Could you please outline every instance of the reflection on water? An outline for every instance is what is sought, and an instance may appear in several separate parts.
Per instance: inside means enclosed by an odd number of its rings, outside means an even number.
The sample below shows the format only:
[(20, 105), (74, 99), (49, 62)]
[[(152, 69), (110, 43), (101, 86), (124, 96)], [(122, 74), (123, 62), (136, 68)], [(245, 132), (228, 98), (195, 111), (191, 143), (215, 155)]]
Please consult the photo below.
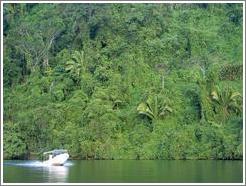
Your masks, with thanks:
[[(39, 161), (6, 161), (5, 163), (4, 161), (4, 166), (7, 166), (16, 170), (21, 170), (26, 172), (23, 173), (28, 175), (28, 177), (32, 176), (37, 177), (35, 182), (43, 182), (45, 179), (45, 182), (67, 182), (67, 179), (69, 171), (69, 167), (73, 165), (70, 161), (63, 165), (65, 166), (55, 166), (44, 164), (43, 162)], [(13, 176), (17, 176), (19, 175), (15, 175)]]
[(46, 166), (48, 167), (44, 167), (44, 172), (48, 177), (48, 182), (66, 182), (67, 180), (68, 173), (69, 169), (69, 167), (65, 166)]

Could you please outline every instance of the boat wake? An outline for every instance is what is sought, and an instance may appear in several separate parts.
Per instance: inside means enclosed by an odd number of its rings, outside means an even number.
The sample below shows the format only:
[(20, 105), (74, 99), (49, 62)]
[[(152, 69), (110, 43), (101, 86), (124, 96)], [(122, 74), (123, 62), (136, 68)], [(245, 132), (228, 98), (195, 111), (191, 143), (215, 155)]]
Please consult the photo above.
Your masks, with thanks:
[[(15, 161), (17, 162), (4, 162), (5, 165), (16, 166), (32, 167), (53, 167), (52, 165), (46, 164), (41, 161), (29, 161), (21, 162)], [(66, 162), (63, 166), (64, 167), (68, 167), (73, 165), (72, 162), (68, 162), (70, 161)]]

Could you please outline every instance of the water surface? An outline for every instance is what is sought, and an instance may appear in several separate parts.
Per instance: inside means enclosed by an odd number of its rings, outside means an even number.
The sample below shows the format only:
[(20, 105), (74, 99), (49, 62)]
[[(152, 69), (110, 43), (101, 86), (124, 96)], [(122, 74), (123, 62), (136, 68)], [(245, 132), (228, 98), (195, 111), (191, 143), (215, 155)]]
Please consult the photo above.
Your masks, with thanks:
[(77, 161), (68, 161), (68, 163), (63, 166), (44, 166), (40, 161), (4, 161), (3, 176), (4, 183), (36, 183), (57, 182), (80, 183), (108, 183), (112, 182), (129, 183), (139, 183), (143, 182), (150, 183), (209, 183), (234, 183), (243, 182), (243, 162), (241, 161), (191, 160), (111, 160), (79, 160)]

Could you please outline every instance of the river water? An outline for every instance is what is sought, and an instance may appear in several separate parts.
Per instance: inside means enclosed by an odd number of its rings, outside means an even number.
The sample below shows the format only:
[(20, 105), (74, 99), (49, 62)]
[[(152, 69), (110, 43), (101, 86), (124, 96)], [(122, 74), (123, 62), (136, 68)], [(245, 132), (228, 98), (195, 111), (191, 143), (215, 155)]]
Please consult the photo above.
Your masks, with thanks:
[(239, 183), (243, 182), (243, 161), (201, 160), (79, 160), (75, 161), (69, 161), (63, 166), (44, 166), (40, 161), (4, 161), (3, 165), (3, 179), (4, 183), (55, 183), (59, 182), (74, 183), (140, 183), (213, 183)]

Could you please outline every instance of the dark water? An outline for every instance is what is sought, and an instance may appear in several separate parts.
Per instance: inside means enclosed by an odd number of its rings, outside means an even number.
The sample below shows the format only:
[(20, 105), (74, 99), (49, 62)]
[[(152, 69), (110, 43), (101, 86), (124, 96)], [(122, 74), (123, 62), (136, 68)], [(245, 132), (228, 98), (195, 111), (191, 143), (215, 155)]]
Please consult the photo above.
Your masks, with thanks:
[(131, 182), (129, 183), (154, 182), (159, 183), (171, 182), (178, 183), (183, 182), (187, 183), (191, 182), (200, 183), (222, 183), (229, 182), (234, 183), (239, 182), (243, 182), (243, 161), (226, 161), (204, 160), (188, 160), (184, 161), (178, 160), (99, 160), (91, 161), (81, 160), (79, 161), (70, 161), (64, 166), (53, 166), (49, 167), (43, 166), (41, 162), (35, 161), (4, 161), (3, 174), (4, 183), (9, 183), (13, 182), (26, 183), (33, 182), (31, 183), (59, 182), (80, 183), (89, 182), (100, 183), (119, 182), (124, 183)]

